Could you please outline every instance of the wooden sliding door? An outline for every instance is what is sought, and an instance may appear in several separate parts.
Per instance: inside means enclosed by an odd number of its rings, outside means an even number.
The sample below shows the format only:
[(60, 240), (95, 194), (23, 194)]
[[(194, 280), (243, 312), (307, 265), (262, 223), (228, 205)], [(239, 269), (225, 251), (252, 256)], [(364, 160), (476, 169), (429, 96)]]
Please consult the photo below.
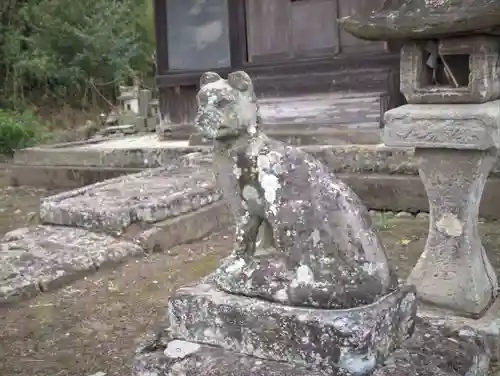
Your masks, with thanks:
[(246, 0), (248, 57), (250, 62), (286, 60), (303, 56), (332, 55), (338, 52), (337, 11), (336, 0)]

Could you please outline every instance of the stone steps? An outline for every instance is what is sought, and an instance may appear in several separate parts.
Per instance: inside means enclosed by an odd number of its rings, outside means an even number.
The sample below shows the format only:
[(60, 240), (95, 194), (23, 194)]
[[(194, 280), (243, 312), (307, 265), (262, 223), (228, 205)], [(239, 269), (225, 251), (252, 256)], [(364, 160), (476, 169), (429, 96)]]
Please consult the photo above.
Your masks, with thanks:
[(14, 230), (0, 239), (0, 305), (14, 302), (66, 284), (98, 269), (148, 252), (165, 251), (175, 246), (199, 239), (219, 229), (226, 228), (231, 220), (226, 206), (220, 200), (211, 170), (206, 168), (203, 155), (193, 158), (180, 158), (176, 163), (167, 167), (119, 177), (42, 199), (39, 212), (41, 225)]

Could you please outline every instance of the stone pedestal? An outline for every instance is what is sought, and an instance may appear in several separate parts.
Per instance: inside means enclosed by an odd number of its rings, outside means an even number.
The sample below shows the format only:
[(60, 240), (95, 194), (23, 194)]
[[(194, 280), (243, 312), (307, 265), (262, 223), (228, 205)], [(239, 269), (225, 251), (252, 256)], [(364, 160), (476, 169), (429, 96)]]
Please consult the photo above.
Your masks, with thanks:
[(496, 159), (496, 155), (490, 151), (453, 150), (445, 149), (416, 149), (416, 155), (419, 160), (419, 171), (426, 190), (430, 206), (430, 220), (429, 233), (424, 252), (411, 273), (408, 281), (416, 286), (421, 300), (452, 309), (458, 314), (466, 316), (480, 316), (496, 298), (498, 288), (497, 277), (481, 243), (478, 227), (478, 216), (479, 206), (484, 186), (489, 173)]
[(487, 375), (490, 357), (484, 338), (475, 331), (463, 326), (455, 330), (446, 325), (415, 318), (415, 296), (413, 287), (403, 286), (371, 305), (347, 310), (326, 310), (286, 306), (257, 299), (228, 294), (216, 289), (210, 280), (197, 285), (181, 288), (170, 300), (168, 306), (169, 328), (148, 339), (138, 349), (133, 366), (133, 376), (201, 375), (214, 376), (346, 376), (366, 375), (385, 376), (424, 374), (433, 376), (446, 375), (454, 376)]
[(384, 143), (389, 146), (414, 146), (419, 163), (419, 171), (429, 199), (430, 213), (429, 236), (423, 253), (408, 280), (417, 287), (419, 297), (422, 301), (453, 310), (457, 315), (478, 317), (494, 302), (498, 287), (497, 278), (482, 246), (478, 228), (478, 210), (484, 186), (489, 173), (494, 164), (499, 140), (500, 102), (494, 101), (482, 104), (448, 105), (406, 105), (385, 113), (386, 126), (383, 137)]
[(414, 287), (404, 286), (373, 304), (345, 310), (328, 310), (286, 306), (281, 304), (226, 293), (219, 290), (211, 282), (181, 289), (170, 299), (168, 307), (171, 334), (174, 338), (221, 347), (226, 350), (271, 361), (286, 362), (301, 366), (312, 367), (332, 375), (333, 365), (357, 374), (364, 374), (371, 371), (378, 365), (413, 332), (413, 328), (416, 309)]

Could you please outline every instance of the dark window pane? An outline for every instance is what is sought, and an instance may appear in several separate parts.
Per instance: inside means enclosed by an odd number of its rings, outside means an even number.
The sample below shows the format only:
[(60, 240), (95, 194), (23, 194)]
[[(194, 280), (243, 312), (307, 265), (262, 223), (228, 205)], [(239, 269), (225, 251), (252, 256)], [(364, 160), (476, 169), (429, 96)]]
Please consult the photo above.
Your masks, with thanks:
[(167, 0), (167, 19), (169, 66), (170, 70), (205, 70), (230, 66), (230, 55), (227, 0)]

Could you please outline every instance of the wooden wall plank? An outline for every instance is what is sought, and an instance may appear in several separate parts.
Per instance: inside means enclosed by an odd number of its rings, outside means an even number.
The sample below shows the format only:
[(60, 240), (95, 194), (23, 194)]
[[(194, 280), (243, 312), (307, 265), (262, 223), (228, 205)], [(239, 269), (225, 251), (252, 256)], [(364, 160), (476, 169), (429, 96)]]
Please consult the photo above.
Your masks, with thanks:
[(294, 56), (307, 55), (316, 55), (335, 54), (338, 50), (338, 43), (337, 10), (337, 4), (336, 0), (310, 0), (306, 1), (297, 1), (291, 3), (291, 20), (292, 48)]
[[(385, 0), (339, 0), (339, 18), (340, 18), (358, 13), (367, 13), (381, 8)], [(384, 50), (384, 42), (374, 42), (362, 40), (355, 37), (341, 29), (340, 34), (340, 52), (353, 52), (365, 50)]]
[(290, 0), (246, 0), (248, 57), (250, 62), (257, 60), (264, 57), (272, 58), (272, 56), (283, 57), (287, 57), (290, 55), (291, 45), (289, 29), (290, 15)]

